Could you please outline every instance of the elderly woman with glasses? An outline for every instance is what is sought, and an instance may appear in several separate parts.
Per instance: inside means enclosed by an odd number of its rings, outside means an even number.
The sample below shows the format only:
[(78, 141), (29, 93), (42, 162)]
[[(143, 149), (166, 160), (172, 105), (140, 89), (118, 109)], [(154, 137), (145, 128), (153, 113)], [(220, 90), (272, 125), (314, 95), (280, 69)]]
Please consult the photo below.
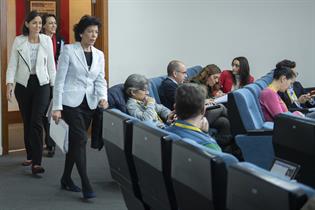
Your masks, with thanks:
[(228, 93), (234, 90), (241, 88), (246, 85), (254, 82), (254, 78), (250, 75), (250, 69), (248, 61), (245, 57), (237, 57), (233, 59), (232, 64), (232, 70), (225, 70), (221, 73), (220, 80), (220, 84), (222, 85), (222, 89), (224, 93)]
[(164, 128), (166, 123), (170, 123), (174, 118), (174, 112), (172, 112), (167, 108), (160, 104), (156, 103), (154, 98), (148, 96), (149, 92), (148, 93), (149, 81), (145, 76), (137, 74), (131, 74), (127, 79), (124, 84), (124, 90), (128, 98), (127, 105), (126, 103), (128, 113), (133, 116), (143, 121), (150, 121), (154, 123), (157, 127)]

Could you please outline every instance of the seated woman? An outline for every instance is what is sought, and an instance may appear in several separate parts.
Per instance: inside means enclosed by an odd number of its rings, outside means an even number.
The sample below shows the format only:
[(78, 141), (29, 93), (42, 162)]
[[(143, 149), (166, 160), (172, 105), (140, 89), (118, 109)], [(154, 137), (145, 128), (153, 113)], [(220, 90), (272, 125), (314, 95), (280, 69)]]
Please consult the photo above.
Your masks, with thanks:
[(220, 84), (222, 85), (222, 89), (224, 93), (228, 93), (234, 90), (241, 88), (246, 85), (254, 82), (254, 78), (250, 75), (250, 69), (248, 61), (245, 57), (237, 57), (233, 59), (232, 64), (232, 70), (225, 70), (221, 73), (220, 78)]
[[(315, 107), (315, 102), (314, 98), (310, 93), (306, 92), (304, 88), (301, 83), (295, 80), (294, 80), (293, 84), (288, 88), (288, 90), (282, 93), (280, 92), (278, 93), (290, 111), (291, 110), (300, 110), (304, 108), (310, 108)], [(276, 64), (276, 68), (289, 68), (295, 72), (297, 78), (298, 73), (296, 70), (296, 63), (293, 61), (287, 60), (285, 59)]]
[(160, 104), (156, 103), (154, 98), (148, 96), (149, 92), (148, 91), (149, 81), (145, 76), (137, 74), (131, 74), (127, 79), (124, 84), (124, 90), (128, 98), (127, 105), (126, 103), (128, 113), (133, 116), (143, 121), (151, 121), (159, 127), (164, 129), (165, 125), (164, 122), (168, 123), (172, 121), (174, 116), (174, 112), (172, 112), (167, 108)]
[[(279, 92), (283, 92), (287, 91), (287, 90), (293, 82), (296, 75), (295, 74), (293, 70), (289, 68), (276, 68), (274, 71), (273, 80), (270, 85), (261, 92), (260, 97), (259, 99), (263, 114), (264, 114), (265, 121), (274, 121), (275, 117), (279, 114), (281, 113), (288, 112), (288, 109), (286, 105), (277, 93), (279, 90)], [(298, 111), (296, 111), (292, 113), (299, 116), (303, 116), (305, 115)], [(314, 114), (310, 114), (306, 116), (309, 117), (314, 118)]]
[(206, 98), (206, 93), (205, 89), (201, 86), (196, 84), (186, 83), (179, 86), (176, 91), (175, 104), (175, 109), (178, 119), (170, 126), (165, 129), (168, 131), (174, 133), (183, 138), (188, 138), (206, 147), (210, 148), (214, 150), (221, 151), (220, 147), (215, 140), (208, 135), (208, 130), (209, 126), (207, 120), (204, 116), (205, 110), (205, 106), (204, 101)]
[[(210, 64), (203, 68), (201, 72), (195, 77), (190, 80), (190, 82), (199, 84), (204, 86), (207, 90), (207, 94), (205, 104), (215, 104), (214, 99), (225, 94), (220, 90), (219, 80), (221, 72), (220, 68), (214, 64)], [(232, 143), (232, 138), (230, 128), (230, 124), (227, 113), (227, 109), (224, 105), (220, 104), (219, 108), (214, 109), (210, 109), (206, 111), (205, 115), (211, 127), (217, 129), (218, 131), (216, 138), (220, 146), (225, 146)]]

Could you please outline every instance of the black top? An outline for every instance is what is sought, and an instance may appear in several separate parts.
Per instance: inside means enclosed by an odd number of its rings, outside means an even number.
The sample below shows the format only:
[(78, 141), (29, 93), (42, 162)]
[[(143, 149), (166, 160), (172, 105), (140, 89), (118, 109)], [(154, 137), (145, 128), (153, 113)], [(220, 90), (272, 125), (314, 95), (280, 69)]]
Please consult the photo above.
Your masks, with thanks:
[(169, 78), (167, 78), (163, 80), (160, 87), (159, 88), (158, 93), (159, 91), (159, 95), (161, 102), (163, 105), (171, 110), (175, 109), (174, 108), (175, 98), (176, 90), (178, 86), (178, 84), (177, 84)]
[(90, 70), (92, 62), (92, 52), (84, 52), (86, 58), (87, 64), (89, 68), (89, 70)]
[[(278, 92), (281, 98), (289, 109), (294, 109), (298, 108), (294, 102), (293, 104), (290, 98), (287, 93), (288, 92), (280, 93), (282, 92)], [(300, 82), (296, 81), (293, 84), (293, 89), (298, 99), (301, 95), (306, 94), (306, 93), (303, 87)], [(312, 105), (308, 103), (304, 103), (306, 104), (302, 104), (300, 105), (304, 108), (312, 107)]]

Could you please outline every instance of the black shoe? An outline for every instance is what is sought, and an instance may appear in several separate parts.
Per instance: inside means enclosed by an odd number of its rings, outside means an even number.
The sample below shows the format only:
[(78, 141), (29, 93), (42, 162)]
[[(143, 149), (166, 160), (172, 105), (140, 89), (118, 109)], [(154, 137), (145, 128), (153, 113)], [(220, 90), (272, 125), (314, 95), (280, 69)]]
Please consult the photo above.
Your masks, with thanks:
[(65, 183), (67, 182), (62, 179), (61, 180), (61, 189), (62, 189), (73, 192), (81, 192), (81, 189), (79, 187), (72, 183), (68, 184), (70, 183)]
[(91, 199), (96, 197), (96, 196), (95, 192), (84, 192), (83, 190), (82, 194), (83, 192), (83, 198), (86, 199)]
[(48, 149), (47, 157), (53, 157), (55, 153), (55, 147), (51, 147), (51, 149)]
[(36, 168), (35, 165), (32, 165), (32, 166), (31, 170), (32, 168), (32, 174), (37, 174), (46, 172), (45, 171), (45, 169), (43, 167), (39, 166), (36, 165)]

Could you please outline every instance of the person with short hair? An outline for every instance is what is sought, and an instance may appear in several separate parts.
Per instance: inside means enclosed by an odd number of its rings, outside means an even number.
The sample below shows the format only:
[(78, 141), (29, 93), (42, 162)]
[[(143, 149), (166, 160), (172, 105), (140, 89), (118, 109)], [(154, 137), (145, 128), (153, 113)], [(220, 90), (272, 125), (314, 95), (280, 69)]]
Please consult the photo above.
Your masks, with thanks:
[(174, 114), (173, 112), (161, 104), (157, 104), (154, 98), (150, 97), (148, 89), (149, 83), (148, 79), (144, 76), (139, 74), (131, 74), (126, 80), (124, 84), (124, 90), (127, 96), (128, 96), (128, 100), (126, 105), (128, 112), (130, 115), (139, 119), (142, 121), (149, 121), (153, 122), (156, 126), (161, 128), (165, 128), (165, 124), (173, 120)]
[(169, 109), (172, 110), (174, 109), (175, 95), (176, 90), (179, 84), (183, 83), (187, 76), (187, 71), (185, 66), (183, 62), (177, 60), (174, 60), (170, 61), (167, 67), (167, 78), (163, 80), (159, 88), (159, 96), (162, 104)]
[(10, 102), (12, 98), (13, 90), (13, 84), (16, 83), (14, 91), (22, 117), (24, 128), (24, 141), (26, 150), (27, 158), (22, 164), (24, 166), (28, 166), (32, 165), (32, 173), (35, 174), (44, 173), (45, 169), (41, 166), (42, 158), (43, 138), (42, 120), (45, 114), (45, 111), (49, 103), (50, 90), (50, 86), (54, 86), (56, 70), (55, 65), (53, 51), (53, 46), (50, 37), (40, 33), (42, 26), (42, 20), (40, 14), (36, 11), (31, 11), (26, 18), (23, 27), (23, 34), (15, 38), (11, 51), (10, 59), (8, 65), (6, 76), (7, 92), (7, 98)]
[(64, 171), (60, 182), (62, 189), (75, 192), (81, 192), (81, 189), (75, 185), (71, 177), (73, 167), (75, 163), (81, 179), (83, 198), (88, 199), (96, 197), (87, 175), (86, 154), (86, 144), (88, 139), (88, 135), (87, 131), (89, 127), (95, 111), (97, 107), (104, 109), (108, 108), (107, 97), (107, 85), (104, 72), (105, 68), (105, 60), (103, 52), (94, 47), (95, 42), (99, 34), (99, 29), (102, 23), (94, 16), (84, 15), (74, 27), (75, 43), (66, 45), (59, 58), (56, 78), (53, 96), (52, 117), (57, 124), (61, 116), (69, 126), (69, 149), (66, 155)]
[(176, 91), (175, 104), (175, 111), (178, 119), (170, 126), (165, 129), (168, 131), (174, 133), (183, 138), (188, 138), (204, 146), (218, 151), (222, 151), (216, 140), (209, 136), (208, 132), (209, 126), (207, 119), (204, 117), (205, 109), (205, 102), (207, 92), (205, 88), (197, 84), (190, 83), (186, 83), (179, 86)]
[[(217, 105), (214, 101), (215, 98), (220, 96), (225, 95), (221, 90), (219, 80), (221, 72), (220, 68), (214, 64), (209, 64), (202, 69), (199, 74), (192, 78), (189, 82), (195, 83), (201, 85), (205, 87), (207, 91), (207, 95), (205, 103), (208, 105)], [(207, 110), (205, 115), (209, 123), (211, 128), (215, 128), (218, 132), (215, 135), (215, 137), (220, 146), (224, 148), (228, 145), (233, 144), (233, 139), (231, 134), (230, 125), (230, 121), (229, 121), (226, 107), (222, 104), (219, 104), (220, 106), (214, 109)]]
[(232, 60), (232, 70), (225, 70), (221, 73), (220, 80), (221, 87), (224, 93), (228, 93), (234, 90), (241, 88), (246, 85), (254, 82), (254, 78), (250, 74), (250, 70), (249, 63), (246, 57), (240, 56), (242, 57), (237, 57)]

